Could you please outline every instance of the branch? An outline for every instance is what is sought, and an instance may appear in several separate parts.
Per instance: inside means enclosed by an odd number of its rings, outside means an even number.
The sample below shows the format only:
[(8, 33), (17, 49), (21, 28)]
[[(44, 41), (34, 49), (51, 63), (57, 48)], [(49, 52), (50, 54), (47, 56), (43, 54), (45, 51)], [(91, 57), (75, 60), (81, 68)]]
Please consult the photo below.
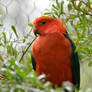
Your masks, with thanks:
[(92, 10), (92, 9), (90, 9), (90, 8), (84, 1), (80, 0), (78, 1), (81, 1), (85, 6), (91, 10)]
[[(75, 1), (72, 1), (72, 3), (75, 9), (83, 13), (85, 13), (80, 9), (78, 9), (76, 4)], [(90, 13), (86, 13), (84, 14), (92, 16), (92, 14)], [(83, 0), (82, 3), (83, 3), (87, 6), (85, 2)]]
[(84, 1), (80, 0), (78, 1), (81, 1), (87, 8), (88, 6)]
[(20, 63), (21, 61), (28, 50), (29, 48), (35, 40), (36, 39), (35, 37), (32, 41), (23, 53), (19, 61)]

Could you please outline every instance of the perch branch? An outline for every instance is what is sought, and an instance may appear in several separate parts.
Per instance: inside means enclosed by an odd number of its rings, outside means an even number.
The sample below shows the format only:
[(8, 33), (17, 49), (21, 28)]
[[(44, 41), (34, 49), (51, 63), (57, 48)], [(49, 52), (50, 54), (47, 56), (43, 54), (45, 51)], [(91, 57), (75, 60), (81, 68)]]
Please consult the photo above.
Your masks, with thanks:
[(36, 39), (35, 37), (32, 41), (23, 53), (19, 61), (20, 63), (21, 61), (28, 50), (29, 48), (35, 40)]

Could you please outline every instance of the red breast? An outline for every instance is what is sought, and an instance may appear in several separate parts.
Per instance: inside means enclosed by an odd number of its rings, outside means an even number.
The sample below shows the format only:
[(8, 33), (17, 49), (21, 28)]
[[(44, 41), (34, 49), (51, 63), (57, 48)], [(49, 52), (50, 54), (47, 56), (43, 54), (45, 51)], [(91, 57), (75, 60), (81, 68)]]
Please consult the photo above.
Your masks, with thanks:
[(35, 59), (36, 63), (36, 70), (38, 75), (39, 75), (43, 73), (45, 73), (47, 78), (45, 79), (51, 82), (55, 85), (61, 85), (64, 81), (68, 81), (72, 82), (72, 75), (71, 64), (70, 60), (71, 52), (71, 46), (69, 42), (64, 36), (64, 35), (57, 32), (55, 33), (54, 31), (54, 33), (43, 36), (38, 36), (34, 43), (32, 47), (32, 52), (34, 53), (32, 53)]

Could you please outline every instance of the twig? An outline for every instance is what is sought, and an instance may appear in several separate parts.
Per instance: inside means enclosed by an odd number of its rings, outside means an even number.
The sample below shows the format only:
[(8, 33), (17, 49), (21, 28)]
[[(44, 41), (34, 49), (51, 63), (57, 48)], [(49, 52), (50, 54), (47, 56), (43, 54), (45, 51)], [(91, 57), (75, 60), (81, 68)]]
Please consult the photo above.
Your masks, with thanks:
[(87, 8), (88, 6), (84, 1), (80, 0), (78, 1), (81, 1)]
[[(78, 9), (75, 5), (75, 1), (72, 1), (72, 3), (75, 9), (83, 13), (84, 13), (82, 10)], [(90, 13), (86, 13), (84, 14), (92, 16), (92, 14)], [(86, 3), (84, 2), (82, 1), (82, 3)]]
[[(90, 8), (85, 2), (81, 0), (78, 1), (80, 1), (88, 8)], [(92, 9), (90, 9), (90, 10), (91, 10)]]
[(28, 50), (29, 48), (35, 40), (36, 39), (35, 37), (32, 41), (23, 53), (19, 61), (20, 63), (21, 61)]

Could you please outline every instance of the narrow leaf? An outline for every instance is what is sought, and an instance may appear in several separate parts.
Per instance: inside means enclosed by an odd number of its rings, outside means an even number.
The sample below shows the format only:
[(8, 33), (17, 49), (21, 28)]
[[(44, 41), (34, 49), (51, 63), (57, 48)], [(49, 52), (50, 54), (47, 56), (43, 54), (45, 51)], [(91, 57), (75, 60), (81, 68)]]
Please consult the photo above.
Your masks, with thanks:
[(78, 9), (80, 9), (82, 5), (82, 1), (80, 1), (78, 5)]
[(72, 8), (72, 6), (69, 2), (68, 7), (69, 12)]
[(4, 40), (5, 45), (6, 43), (6, 36), (5, 32), (2, 32), (2, 33)]
[(59, 4), (58, 0), (56, 0), (57, 7), (60, 8), (60, 4)]
[(45, 12), (47, 13), (44, 13), (44, 15), (51, 15), (53, 13), (49, 12)]
[(18, 34), (17, 34), (15, 26), (12, 25), (11, 27), (17, 38), (18, 38)]
[(33, 27), (33, 24), (31, 23), (29, 24), (28, 25), (28, 26)]
[(52, 7), (57, 10), (59, 9), (53, 4), (52, 3)]

